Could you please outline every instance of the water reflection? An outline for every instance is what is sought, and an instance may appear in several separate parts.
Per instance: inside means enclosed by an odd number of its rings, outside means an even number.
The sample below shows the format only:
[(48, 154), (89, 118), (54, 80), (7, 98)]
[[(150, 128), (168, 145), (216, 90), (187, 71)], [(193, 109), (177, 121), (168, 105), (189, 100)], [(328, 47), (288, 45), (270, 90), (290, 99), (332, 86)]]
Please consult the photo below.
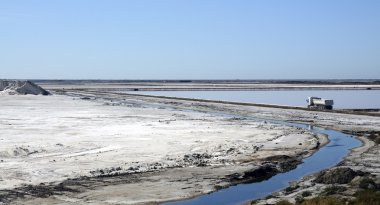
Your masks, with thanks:
[(272, 104), (307, 107), (306, 99), (311, 96), (315, 96), (334, 100), (334, 108), (380, 108), (380, 90), (323, 90), (325, 91), (317, 90), (303, 90), (301, 91), (152, 91), (146, 92), (142, 91), (134, 92), (133, 93), (164, 96), (179, 97), (194, 98), (203, 99), (220, 100), (246, 102)]

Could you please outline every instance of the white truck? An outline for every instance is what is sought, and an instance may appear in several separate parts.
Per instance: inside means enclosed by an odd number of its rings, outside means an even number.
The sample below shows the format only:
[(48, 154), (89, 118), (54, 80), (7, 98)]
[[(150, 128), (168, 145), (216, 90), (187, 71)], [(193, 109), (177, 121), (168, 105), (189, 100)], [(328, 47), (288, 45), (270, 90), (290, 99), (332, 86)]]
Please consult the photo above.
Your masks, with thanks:
[(328, 99), (324, 99), (317, 97), (308, 97), (307, 101), (308, 103), (308, 108), (311, 109), (326, 110), (324, 109), (331, 110), (333, 109), (333, 100)]

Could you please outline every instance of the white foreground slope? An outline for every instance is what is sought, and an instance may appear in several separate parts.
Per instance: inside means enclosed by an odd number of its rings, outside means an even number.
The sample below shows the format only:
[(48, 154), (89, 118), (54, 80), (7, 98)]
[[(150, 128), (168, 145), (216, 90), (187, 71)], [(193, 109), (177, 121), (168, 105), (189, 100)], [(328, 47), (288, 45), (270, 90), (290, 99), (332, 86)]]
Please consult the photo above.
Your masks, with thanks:
[[(142, 171), (150, 169), (150, 164), (158, 162), (157, 168), (176, 165), (190, 166), (183, 161), (184, 155), (196, 153), (211, 155), (210, 164), (237, 163), (241, 160), (268, 156), (278, 154), (285, 154), (292, 155), (315, 146), (315, 139), (313, 135), (305, 131), (280, 125), (275, 125), (249, 120), (238, 120), (227, 117), (213, 115), (205, 113), (197, 113), (178, 110), (128, 106), (107, 106), (99, 102), (86, 101), (64, 96), (0, 96), (0, 189), (9, 189), (25, 184), (37, 184), (43, 182), (59, 181), (92, 173), (98, 174), (95, 170), (116, 167), (120, 167), (124, 172), (132, 169)], [(257, 153), (256, 147), (261, 147)]]

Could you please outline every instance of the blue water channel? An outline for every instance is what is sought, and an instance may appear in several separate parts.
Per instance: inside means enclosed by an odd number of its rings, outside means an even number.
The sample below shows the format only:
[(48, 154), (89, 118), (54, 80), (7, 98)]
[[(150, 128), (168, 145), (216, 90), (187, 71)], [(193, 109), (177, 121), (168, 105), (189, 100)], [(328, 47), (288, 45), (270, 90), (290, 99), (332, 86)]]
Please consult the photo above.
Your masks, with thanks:
[(187, 200), (164, 203), (167, 205), (207, 205), (211, 204), (226, 205), (240, 204), (252, 200), (263, 198), (274, 192), (279, 191), (285, 188), (289, 185), (289, 182), (299, 180), (303, 177), (334, 166), (343, 160), (343, 158), (347, 156), (350, 150), (361, 145), (361, 141), (349, 135), (337, 131), (314, 127), (313, 129), (310, 125), (295, 123), (290, 123), (278, 121), (274, 121), (274, 123), (278, 123), (309, 129), (313, 132), (327, 134), (330, 141), (328, 144), (309, 157), (304, 159), (302, 164), (298, 165), (296, 169), (290, 171), (285, 173), (280, 173), (267, 180), (260, 182), (249, 184), (242, 184), (234, 186)]

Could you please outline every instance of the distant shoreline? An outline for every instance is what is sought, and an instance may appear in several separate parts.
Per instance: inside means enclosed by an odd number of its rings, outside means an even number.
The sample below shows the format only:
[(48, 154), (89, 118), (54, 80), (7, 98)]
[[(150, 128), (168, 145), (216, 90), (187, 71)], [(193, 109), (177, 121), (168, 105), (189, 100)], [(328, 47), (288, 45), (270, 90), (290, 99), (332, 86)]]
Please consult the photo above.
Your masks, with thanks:
[(137, 79), (139, 80), (127, 79), (110, 80), (108, 79), (50, 79), (32, 79), (30, 80), (36, 83), (66, 83), (70, 84), (72, 83), (76, 84), (85, 83), (198, 83), (221, 84), (225, 83), (232, 84), (248, 83), (251, 84), (323, 84), (334, 85), (347, 84), (351, 85), (358, 84), (380, 84), (380, 79), (266, 79), (262, 80), (258, 79), (238, 79), (234, 80), (228, 79), (217, 79), (219, 80), (211, 79), (202, 79), (198, 80), (190, 79), (164, 79), (160, 80), (154, 79)]

